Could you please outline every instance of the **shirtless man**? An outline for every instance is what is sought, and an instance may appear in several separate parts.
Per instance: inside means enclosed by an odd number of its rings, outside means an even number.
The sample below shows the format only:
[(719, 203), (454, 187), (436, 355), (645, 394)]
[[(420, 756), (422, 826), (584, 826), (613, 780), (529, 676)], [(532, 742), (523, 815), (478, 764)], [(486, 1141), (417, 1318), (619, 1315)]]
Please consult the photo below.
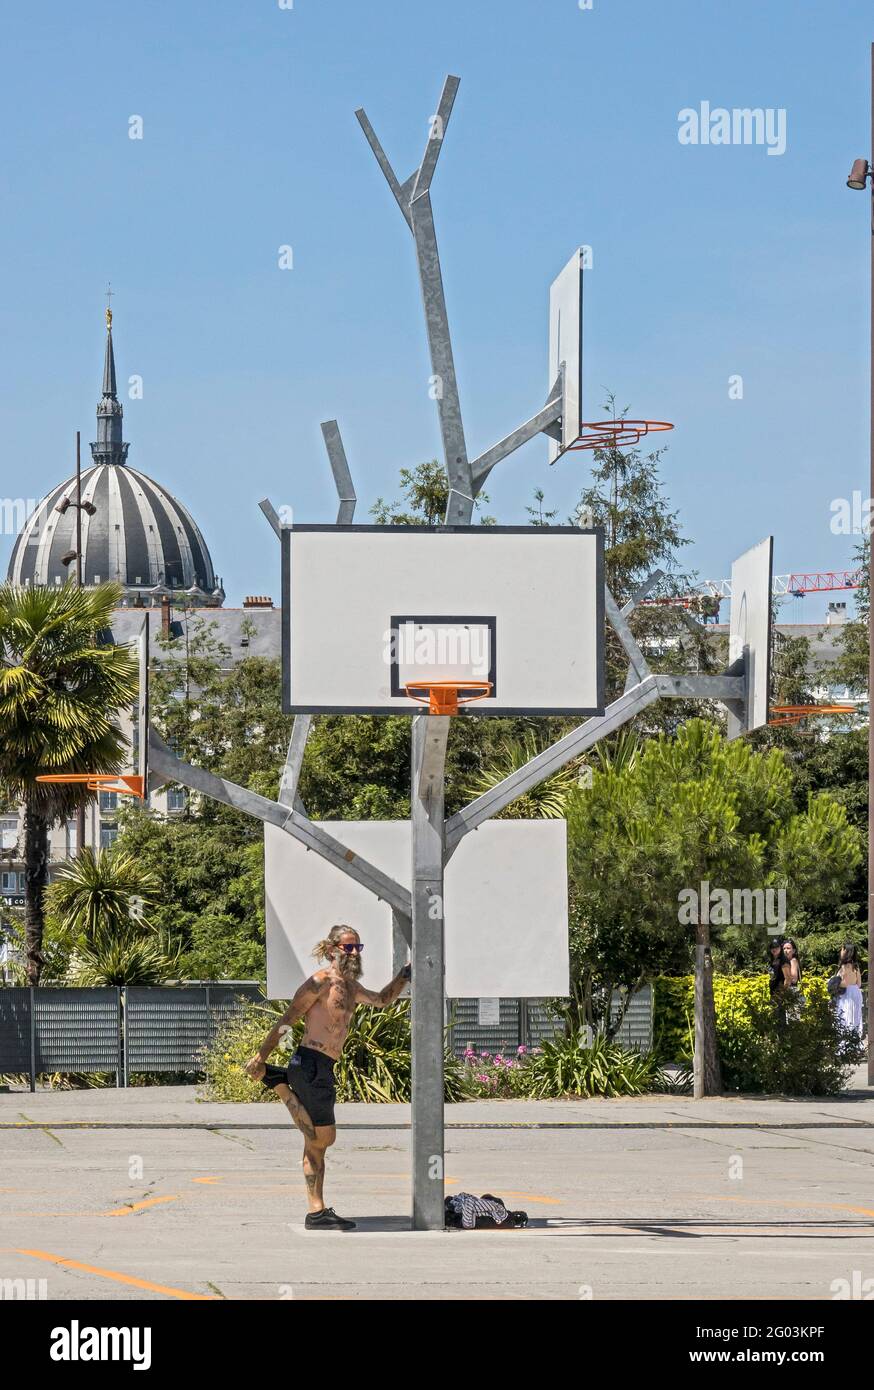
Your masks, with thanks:
[[(387, 1007), (398, 998), (410, 977), (409, 965), (381, 991), (373, 992), (360, 985), (362, 944), (356, 930), (339, 924), (316, 947), (312, 955), (329, 963), (327, 968), (317, 970), (297, 991), (290, 1005), (245, 1068), (250, 1077), (276, 1091), (304, 1138), (303, 1168), (307, 1189), (309, 1211), (305, 1221), (306, 1230), (353, 1230), (356, 1224), (324, 1206), (323, 1195), (326, 1150), (336, 1139), (334, 1108), (336, 1089), (332, 1067), (341, 1054), (355, 1006)], [(267, 1060), (286, 1032), (301, 1018), (306, 1019), (302, 1042), (285, 1069), (267, 1065)]]

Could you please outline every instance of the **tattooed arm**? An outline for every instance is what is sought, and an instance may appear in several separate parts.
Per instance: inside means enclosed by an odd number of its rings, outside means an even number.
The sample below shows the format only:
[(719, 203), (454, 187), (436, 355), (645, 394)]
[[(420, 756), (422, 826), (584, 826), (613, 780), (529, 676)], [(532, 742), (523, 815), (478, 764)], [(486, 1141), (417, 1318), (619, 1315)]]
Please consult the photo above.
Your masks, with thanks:
[(359, 984), (356, 986), (355, 1003), (380, 1008), (388, 1007), (398, 998), (411, 977), (411, 968), (408, 964), (392, 981), (379, 992), (369, 990)]
[(289, 1029), (300, 1019), (304, 1017), (319, 997), (327, 978), (328, 971), (319, 971), (312, 976), (297, 990), (290, 1004), (281, 1017), (267, 1035), (258, 1051), (246, 1065), (245, 1070), (253, 1079), (258, 1080), (264, 1073), (266, 1061)]

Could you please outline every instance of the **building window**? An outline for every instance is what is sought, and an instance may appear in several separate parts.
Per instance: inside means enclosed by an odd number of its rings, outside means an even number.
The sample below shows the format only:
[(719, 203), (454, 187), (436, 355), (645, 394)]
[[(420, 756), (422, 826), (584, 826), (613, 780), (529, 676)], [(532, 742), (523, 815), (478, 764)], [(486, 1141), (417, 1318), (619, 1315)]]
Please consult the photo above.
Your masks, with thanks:
[(25, 872), (13, 871), (3, 871), (0, 875), (0, 891), (13, 894), (23, 893), (25, 890)]
[(102, 791), (99, 794), (100, 813), (108, 813), (117, 811), (118, 807), (118, 792)]
[(100, 825), (100, 846), (101, 850), (109, 849), (115, 842), (118, 836), (118, 827), (112, 823), (102, 821)]
[(167, 806), (168, 812), (180, 812), (185, 810), (187, 803), (187, 794), (185, 790), (181, 788), (174, 788), (167, 791)]

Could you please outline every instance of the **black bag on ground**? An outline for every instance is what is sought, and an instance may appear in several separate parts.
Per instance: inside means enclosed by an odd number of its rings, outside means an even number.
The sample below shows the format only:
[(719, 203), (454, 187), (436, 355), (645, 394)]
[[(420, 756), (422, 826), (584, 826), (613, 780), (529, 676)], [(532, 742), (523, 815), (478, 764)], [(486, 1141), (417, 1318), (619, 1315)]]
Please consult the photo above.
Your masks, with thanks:
[[(479, 1200), (469, 1193), (459, 1193), (444, 1199), (445, 1224), (448, 1229), (499, 1229), (522, 1228), (528, 1225), (528, 1214), (523, 1211), (512, 1211), (508, 1209), (502, 1199), (491, 1194), (483, 1194)], [(476, 1212), (473, 1226), (464, 1224), (464, 1207), (472, 1205), (477, 1200), (494, 1204), (499, 1208), (494, 1214)]]

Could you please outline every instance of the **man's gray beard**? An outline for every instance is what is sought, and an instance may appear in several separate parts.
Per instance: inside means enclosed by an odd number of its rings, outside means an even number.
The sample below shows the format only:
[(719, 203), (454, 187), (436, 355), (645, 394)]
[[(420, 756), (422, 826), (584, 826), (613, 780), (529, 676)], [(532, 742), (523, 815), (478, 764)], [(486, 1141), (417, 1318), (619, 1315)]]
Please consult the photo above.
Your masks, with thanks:
[(342, 976), (348, 979), (355, 979), (359, 978), (362, 972), (362, 965), (359, 953), (355, 952), (349, 954), (343, 953), (339, 963), (339, 969)]

